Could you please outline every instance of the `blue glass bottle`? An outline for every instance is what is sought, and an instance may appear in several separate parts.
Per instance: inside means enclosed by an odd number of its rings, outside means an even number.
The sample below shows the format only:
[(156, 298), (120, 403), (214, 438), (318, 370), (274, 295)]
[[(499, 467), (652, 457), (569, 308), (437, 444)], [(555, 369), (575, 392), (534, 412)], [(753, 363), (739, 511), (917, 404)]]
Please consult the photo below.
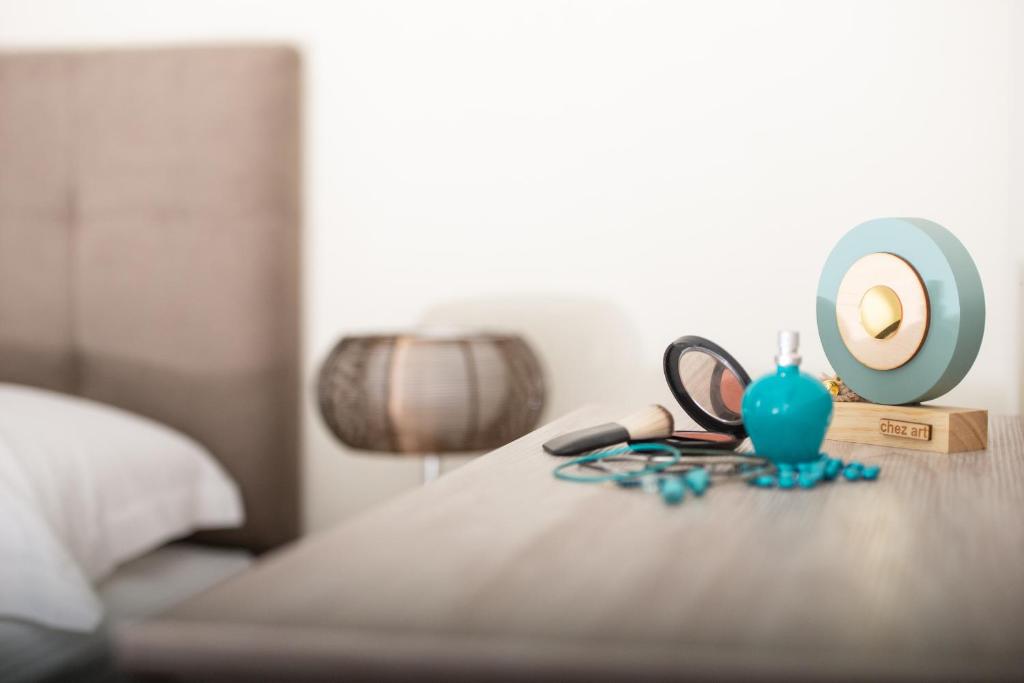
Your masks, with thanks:
[(798, 353), (799, 335), (793, 331), (780, 331), (779, 336), (779, 353), (776, 357), (776, 372), (765, 375), (750, 385), (744, 394), (741, 407), (744, 425), (753, 442), (756, 453), (779, 463), (796, 463), (819, 459), (821, 446), (832, 415), (832, 397), (822, 383), (799, 370), (801, 358)]

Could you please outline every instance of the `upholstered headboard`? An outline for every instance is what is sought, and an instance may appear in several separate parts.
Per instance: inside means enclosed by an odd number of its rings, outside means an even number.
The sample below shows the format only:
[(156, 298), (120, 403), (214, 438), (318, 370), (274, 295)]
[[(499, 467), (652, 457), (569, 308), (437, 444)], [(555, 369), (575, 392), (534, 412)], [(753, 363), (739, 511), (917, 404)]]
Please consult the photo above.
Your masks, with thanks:
[(210, 536), (215, 541), (263, 550), (295, 537), (298, 526), (298, 446), (299, 60), (291, 48), (237, 47), (0, 54), (0, 380), (37, 385), (104, 401), (160, 420), (203, 442), (241, 485), (248, 512), (244, 529)]

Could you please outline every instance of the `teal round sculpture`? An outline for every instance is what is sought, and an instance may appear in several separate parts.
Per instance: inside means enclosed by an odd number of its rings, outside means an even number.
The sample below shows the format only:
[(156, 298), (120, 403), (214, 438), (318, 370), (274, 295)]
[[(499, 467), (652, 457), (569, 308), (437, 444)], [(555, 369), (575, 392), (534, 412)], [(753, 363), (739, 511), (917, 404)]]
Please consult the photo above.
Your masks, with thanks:
[[(936, 398), (948, 392), (964, 378), (976, 358), (983, 336), (985, 317), (984, 293), (978, 270), (966, 249), (952, 233), (941, 225), (922, 218), (880, 218), (868, 221), (854, 228), (839, 241), (827, 259), (819, 281), (816, 307), (818, 331), (827, 359), (844, 383), (863, 398), (876, 403), (894, 405), (918, 403)], [(840, 320), (849, 305), (840, 303), (837, 317), (837, 301), (849, 300), (851, 291), (840, 292), (841, 287), (859, 286), (864, 297), (859, 305), (863, 309), (871, 298), (864, 285), (869, 284), (870, 270), (850, 277), (862, 265), (869, 262), (873, 255), (893, 255), (909, 265), (918, 278), (926, 308), (923, 334), (910, 345), (897, 334), (892, 338), (880, 336), (862, 343), (884, 354), (892, 343), (895, 368), (875, 362), (869, 353), (860, 352), (844, 334), (849, 328), (849, 316)], [(882, 268), (874, 291), (889, 289)], [(884, 334), (899, 328), (899, 319)]]

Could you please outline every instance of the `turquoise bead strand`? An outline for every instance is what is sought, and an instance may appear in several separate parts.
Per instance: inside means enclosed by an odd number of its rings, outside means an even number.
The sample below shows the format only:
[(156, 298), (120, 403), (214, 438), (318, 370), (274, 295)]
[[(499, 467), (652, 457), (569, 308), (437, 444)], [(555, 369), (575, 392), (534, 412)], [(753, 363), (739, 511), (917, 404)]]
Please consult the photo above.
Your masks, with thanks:
[(866, 466), (856, 460), (847, 463), (823, 453), (818, 460), (793, 464), (780, 463), (770, 472), (766, 472), (764, 468), (751, 468), (746, 472), (747, 483), (758, 488), (769, 488), (792, 489), (796, 487), (807, 489), (815, 488), (819, 483), (832, 481), (841, 476), (849, 482), (878, 480), (881, 470), (880, 466)]

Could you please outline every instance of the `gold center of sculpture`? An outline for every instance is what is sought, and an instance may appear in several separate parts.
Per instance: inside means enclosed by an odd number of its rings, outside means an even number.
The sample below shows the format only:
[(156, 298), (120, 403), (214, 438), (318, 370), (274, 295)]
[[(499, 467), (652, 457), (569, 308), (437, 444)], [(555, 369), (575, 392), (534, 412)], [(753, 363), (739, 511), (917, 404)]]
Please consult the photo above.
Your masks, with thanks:
[(877, 285), (868, 289), (863, 296), (859, 305), (859, 315), (861, 324), (870, 336), (879, 340), (885, 340), (891, 338), (899, 328), (903, 318), (903, 308), (899, 297), (893, 289), (884, 285)]

